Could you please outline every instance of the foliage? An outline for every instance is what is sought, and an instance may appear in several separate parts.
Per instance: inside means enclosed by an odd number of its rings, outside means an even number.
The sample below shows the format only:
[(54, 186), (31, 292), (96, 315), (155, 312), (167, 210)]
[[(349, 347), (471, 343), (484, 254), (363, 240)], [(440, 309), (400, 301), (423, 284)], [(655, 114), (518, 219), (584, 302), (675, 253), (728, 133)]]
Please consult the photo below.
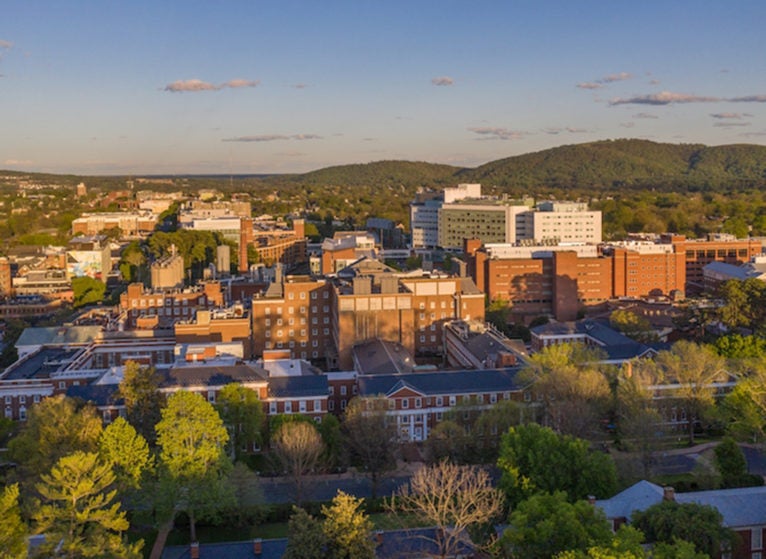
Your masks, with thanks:
[(376, 497), (379, 478), (381, 474), (395, 466), (395, 453), (397, 449), (396, 430), (395, 424), (391, 421), (388, 415), (388, 400), (382, 396), (373, 398), (355, 398), (350, 401), (346, 409), (343, 421), (343, 431), (353, 463), (360, 464), (370, 475), (372, 483), (372, 498)]
[(239, 459), (245, 453), (245, 449), (252, 450), (254, 444), (261, 446), (263, 442), (263, 433), (266, 422), (266, 416), (263, 405), (256, 391), (236, 383), (231, 383), (223, 387), (218, 393), (215, 406), (219, 413), (229, 433), (229, 446), (231, 459)]
[(17, 483), (4, 487), (0, 497), (0, 533), (0, 559), (27, 559), (27, 527), (22, 519), (19, 503), (19, 488)]
[(511, 427), (503, 437), (501, 444), (498, 465), (502, 473), (501, 486), (506, 492), (512, 506), (537, 493), (562, 491), (571, 503), (592, 494), (601, 497), (611, 496), (616, 490), (616, 469), (612, 459), (609, 455), (598, 452), (590, 452), (586, 441), (569, 436), (557, 434), (549, 428), (533, 424)]
[(610, 325), (627, 336), (640, 341), (652, 341), (652, 328), (648, 319), (629, 310), (618, 309), (612, 312), (609, 318)]
[(645, 559), (646, 555), (641, 544), (644, 537), (642, 533), (631, 526), (623, 524), (618, 530), (611, 542), (605, 545), (589, 547), (586, 551), (580, 550), (570, 550), (562, 552), (556, 555), (554, 559)]
[(125, 513), (120, 510), (120, 504), (114, 502), (117, 491), (109, 489), (115, 479), (110, 465), (100, 462), (97, 454), (78, 451), (60, 459), (48, 474), (44, 474), (36, 487), (42, 498), (33, 515), (36, 522), (36, 532), (46, 534), (45, 552), (50, 553), (54, 547), (60, 550), (56, 555), (70, 558), (85, 557), (114, 557), (139, 558), (143, 542), (128, 544), (122, 534), (130, 527)]
[(153, 457), (150, 453), (146, 440), (122, 417), (118, 418), (104, 429), (99, 440), (99, 453), (102, 460), (113, 467), (118, 485), (122, 490), (130, 488), (136, 489), (140, 488), (143, 476), (153, 467)]
[(73, 305), (75, 309), (86, 305), (102, 302), (106, 289), (106, 285), (101, 281), (85, 276), (72, 278), (71, 282), (73, 293)]
[(755, 336), (745, 336), (738, 334), (730, 334), (716, 339), (713, 345), (718, 354), (729, 359), (763, 359), (766, 355), (766, 339)]
[(605, 412), (610, 397), (610, 388), (606, 377), (597, 364), (602, 357), (598, 351), (587, 347), (581, 343), (551, 345), (533, 355), (520, 375), (520, 382), (533, 384), (532, 390), (542, 398), (544, 423), (561, 432), (581, 437), (591, 434), (599, 419)]
[(719, 297), (724, 301), (718, 310), (719, 318), (723, 324), (733, 329), (741, 327), (747, 328), (757, 334), (766, 334), (766, 282), (756, 278), (749, 278), (743, 281), (737, 280), (730, 280), (723, 283), (719, 289)]
[(727, 426), (728, 431), (731, 435), (754, 442), (762, 442), (766, 437), (766, 368), (760, 363), (751, 373), (744, 378), (740, 379), (732, 391), (724, 398), (721, 408), (721, 414)]
[(160, 390), (162, 379), (160, 375), (154, 367), (143, 367), (133, 361), (127, 361), (123, 368), (123, 378), (119, 385), (119, 395), (123, 398), (128, 422), (135, 427), (138, 433), (146, 439), (149, 444), (153, 446), (156, 440), (155, 426), (161, 420), (161, 410), (165, 403), (165, 396)]
[(362, 499), (351, 496), (339, 490), (330, 507), (322, 506), (322, 513), (325, 517), (323, 528), (327, 543), (327, 559), (374, 559), (375, 555), (374, 545), (370, 537), (373, 525), (366, 514), (360, 509), (363, 503)]
[(309, 514), (302, 508), (294, 507), (294, 511), (288, 523), (288, 531), (289, 535), (284, 559), (327, 559), (326, 551), (327, 542), (322, 523), (317, 519)]
[(648, 542), (662, 542), (671, 544), (678, 540), (683, 540), (693, 543), (697, 551), (715, 557), (719, 556), (722, 546), (733, 544), (734, 535), (729, 529), (722, 527), (722, 517), (715, 507), (693, 503), (678, 503), (674, 501), (663, 501), (643, 511), (637, 511), (633, 513), (633, 525), (644, 533)]
[(344, 450), (340, 422), (335, 415), (327, 414), (319, 425), (318, 429), (324, 443), (326, 451), (323, 460), (327, 466), (331, 468), (337, 466), (341, 460), (341, 456)]
[(669, 350), (659, 352), (655, 360), (661, 378), (665, 384), (677, 384), (673, 396), (678, 399), (680, 405), (685, 409), (688, 422), (689, 443), (694, 444), (694, 436), (695, 424), (702, 419), (704, 414), (713, 407), (716, 388), (712, 386), (714, 382), (728, 380), (728, 374), (724, 369), (724, 361), (709, 346), (702, 346), (683, 340), (675, 343)]
[(79, 406), (76, 401), (63, 395), (58, 395), (44, 399), (30, 409), (27, 420), (18, 435), (9, 442), (9, 459), (19, 464), (19, 471), (23, 479), (32, 479), (49, 470), (61, 458), (76, 451), (95, 452), (102, 429), (102, 420), (91, 405)]
[(454, 556), (463, 544), (470, 543), (469, 531), (489, 525), (503, 512), (504, 500), (503, 493), (494, 488), (488, 473), (483, 469), (473, 466), (461, 466), (443, 461), (434, 465), (421, 468), (414, 473), (410, 481), (410, 487), (402, 486), (387, 505), (392, 512), (412, 515), (425, 525), (431, 525), (437, 527), (434, 543), (442, 557)]
[(313, 422), (301, 421), (283, 423), (278, 429), (272, 438), (271, 445), (272, 454), (281, 467), (290, 477), (293, 483), (296, 503), (300, 504), (304, 496), (304, 490), (305, 476), (318, 468), (325, 451), (325, 446), (319, 433)]
[(215, 515), (234, 499), (230, 487), (224, 483), (231, 466), (225, 452), (225, 446), (228, 441), (228, 434), (218, 413), (200, 394), (186, 391), (174, 392), (168, 399), (166, 407), (162, 409), (162, 418), (156, 427), (163, 488), (175, 505), (175, 509), (185, 511), (189, 517), (192, 542), (196, 540), (195, 522), (198, 517)]
[(547, 559), (563, 551), (574, 550), (584, 551), (593, 546), (608, 545), (612, 539), (611, 529), (603, 512), (586, 501), (568, 502), (566, 494), (561, 491), (552, 494), (546, 493), (535, 495), (520, 503), (510, 515), (508, 521), (509, 526), (500, 537), (500, 544), (508, 557), (522, 559)]
[(726, 437), (714, 449), (715, 462), (718, 472), (721, 477), (721, 487), (726, 488), (742, 487), (750, 485), (751, 479), (748, 472), (747, 460), (742, 450), (731, 437)]
[(146, 266), (146, 257), (138, 241), (133, 241), (122, 251), (119, 266), (123, 279), (129, 282), (141, 282), (144, 270)]

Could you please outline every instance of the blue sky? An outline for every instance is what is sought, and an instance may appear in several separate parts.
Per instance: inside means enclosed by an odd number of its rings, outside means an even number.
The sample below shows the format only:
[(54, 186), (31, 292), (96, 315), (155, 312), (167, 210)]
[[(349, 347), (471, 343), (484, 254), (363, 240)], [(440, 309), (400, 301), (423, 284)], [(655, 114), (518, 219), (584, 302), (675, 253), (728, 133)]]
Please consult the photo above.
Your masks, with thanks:
[(766, 142), (766, 1), (484, 1), (223, 1), (4, 1), (0, 11), (0, 169), (96, 174), (301, 172), (331, 165), (391, 159), (404, 159), (473, 166), (495, 159), (566, 144), (625, 137), (711, 144)]

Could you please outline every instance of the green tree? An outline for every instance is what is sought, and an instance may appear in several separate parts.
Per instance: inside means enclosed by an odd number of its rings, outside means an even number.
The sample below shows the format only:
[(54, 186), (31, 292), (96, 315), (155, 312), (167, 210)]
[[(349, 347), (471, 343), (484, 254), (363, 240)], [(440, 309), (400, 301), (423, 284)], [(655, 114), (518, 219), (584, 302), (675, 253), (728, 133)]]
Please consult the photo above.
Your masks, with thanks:
[(745, 360), (750, 359), (763, 359), (766, 355), (766, 339), (755, 336), (745, 336), (738, 334), (730, 334), (717, 338), (714, 343), (714, 346), (719, 355), (731, 359)]
[(760, 363), (751, 373), (739, 380), (735, 387), (723, 400), (721, 410), (724, 421), (730, 434), (738, 438), (762, 443), (766, 437), (766, 368)]
[(374, 559), (375, 555), (374, 545), (370, 536), (373, 524), (361, 508), (364, 500), (339, 491), (330, 506), (322, 506), (322, 513), (325, 517), (323, 528), (327, 543), (327, 559)]
[(102, 431), (102, 421), (93, 407), (89, 405), (81, 406), (74, 400), (63, 395), (57, 395), (45, 399), (31, 408), (27, 419), (18, 435), (10, 441), (8, 457), (19, 465), (19, 471), (23, 479), (33, 479), (48, 471), (61, 458), (76, 451), (93, 452), (97, 451), (98, 441)]
[(343, 419), (343, 430), (351, 455), (352, 462), (359, 464), (369, 473), (372, 484), (372, 497), (376, 498), (380, 475), (395, 466), (395, 453), (397, 449), (396, 428), (388, 415), (388, 402), (385, 397), (363, 398), (356, 397), (352, 399), (346, 409)]
[(73, 278), (71, 282), (73, 293), (73, 305), (75, 309), (86, 305), (98, 303), (103, 301), (106, 288), (105, 282), (100, 281), (86, 276)]
[(507, 557), (515, 559), (547, 559), (563, 551), (585, 551), (590, 547), (608, 545), (612, 539), (611, 529), (603, 512), (586, 501), (568, 502), (566, 494), (561, 491), (551, 494), (545, 493), (532, 496), (518, 505), (510, 515), (508, 521), (509, 527), (503, 533), (500, 539), (500, 545)]
[(196, 518), (212, 516), (224, 509), (233, 499), (230, 487), (224, 482), (231, 466), (225, 451), (225, 446), (228, 441), (228, 434), (218, 413), (200, 394), (186, 391), (174, 392), (168, 399), (166, 407), (162, 409), (162, 417), (156, 428), (163, 487), (174, 504), (174, 509), (186, 512), (189, 517), (191, 540), (196, 541)]
[(288, 540), (284, 559), (327, 559), (327, 541), (322, 522), (310, 515), (302, 508), (295, 507), (288, 523)]
[(146, 441), (124, 418), (119, 417), (104, 429), (99, 440), (99, 453), (103, 461), (112, 466), (116, 477), (117, 484), (121, 491), (129, 489), (140, 489), (142, 479), (146, 472), (150, 471), (153, 465), (153, 459)]
[(343, 439), (340, 421), (333, 414), (327, 414), (323, 419), (318, 428), (326, 449), (324, 460), (325, 464), (331, 468), (335, 467), (340, 463), (343, 450)]
[(558, 344), (549, 346), (532, 356), (520, 376), (520, 382), (533, 384), (532, 390), (542, 398), (543, 408), (543, 423), (561, 432), (577, 436), (590, 435), (599, 424), (599, 419), (605, 412), (608, 405), (611, 391), (607, 379), (596, 363), (603, 358), (598, 351), (581, 344)]
[(679, 540), (693, 543), (697, 552), (704, 553), (712, 557), (718, 557), (722, 548), (732, 546), (734, 542), (734, 534), (722, 525), (722, 517), (718, 510), (711, 506), (692, 503), (679, 503), (669, 500), (654, 505), (643, 511), (637, 511), (633, 513), (633, 525), (644, 533), (648, 542), (660, 542), (672, 544)]
[(590, 452), (587, 441), (569, 436), (557, 434), (549, 428), (534, 424), (513, 427), (503, 436), (498, 463), (502, 473), (501, 484), (513, 505), (539, 492), (563, 492), (571, 502), (593, 495), (604, 497), (612, 496), (617, 487), (616, 469), (611, 456), (598, 452)]
[(666, 384), (677, 384), (673, 395), (678, 401), (680, 406), (684, 409), (688, 423), (689, 445), (694, 443), (695, 426), (713, 406), (716, 389), (713, 383), (728, 380), (729, 374), (724, 368), (725, 364), (722, 358), (709, 347), (682, 340), (674, 344), (670, 350), (659, 352), (655, 360), (659, 369), (661, 377)]
[(630, 526), (623, 524), (618, 530), (611, 542), (607, 545), (603, 545), (590, 547), (586, 551), (580, 550), (570, 550), (562, 552), (556, 555), (554, 559), (646, 559), (646, 554), (642, 546), (644, 535), (638, 530)]
[(440, 557), (454, 557), (464, 544), (471, 544), (469, 534), (487, 526), (497, 519), (503, 510), (504, 498), (502, 492), (494, 488), (487, 471), (476, 466), (461, 466), (444, 461), (437, 464), (419, 469), (411, 476), (409, 488), (403, 485), (387, 504), (391, 512), (415, 517), (420, 524), (437, 527), (432, 543), (436, 546)]
[(470, 463), (474, 457), (472, 440), (463, 426), (451, 419), (444, 419), (432, 428), (425, 443), (426, 456), (430, 463), (437, 463), (445, 459), (451, 460), (457, 463)]
[(33, 514), (36, 525), (36, 532), (46, 534), (44, 552), (59, 557), (75, 558), (86, 557), (114, 557), (139, 558), (143, 541), (129, 545), (123, 535), (129, 526), (125, 513), (120, 510), (120, 504), (114, 502), (117, 490), (109, 490), (115, 479), (110, 466), (99, 461), (98, 454), (78, 451), (60, 459), (54, 466), (49, 474), (43, 474), (40, 482), (35, 486), (42, 498)]
[(295, 502), (300, 504), (304, 497), (306, 476), (317, 469), (325, 452), (325, 447), (321, 437), (313, 422), (309, 421), (292, 421), (282, 423), (272, 438), (271, 445), (272, 453), (277, 462), (292, 480), (295, 496)]
[(261, 446), (263, 442), (263, 431), (265, 427), (266, 418), (263, 403), (259, 398), (257, 392), (237, 383), (225, 385), (218, 393), (215, 406), (219, 413), (229, 433), (229, 447), (232, 460), (241, 458), (248, 451), (252, 451), (254, 445)]
[(743, 281), (737, 280), (730, 280), (723, 283), (719, 289), (719, 295), (723, 301), (723, 305), (719, 307), (718, 314), (721, 321), (730, 328), (734, 329), (742, 327), (750, 329), (753, 333), (760, 334), (766, 333), (766, 283), (756, 278), (749, 278)]
[(642, 341), (648, 341), (652, 339), (651, 332), (652, 328), (650, 323), (646, 318), (635, 313), (629, 310), (620, 309), (612, 312), (609, 318), (610, 325), (629, 337)]
[(123, 378), (119, 385), (119, 395), (123, 398), (128, 422), (136, 428), (137, 432), (146, 439), (149, 444), (153, 446), (156, 441), (155, 427), (161, 418), (161, 411), (165, 403), (165, 396), (160, 390), (162, 379), (161, 374), (153, 367), (143, 367), (134, 361), (127, 361), (123, 368)]
[(732, 437), (726, 437), (714, 448), (715, 463), (721, 478), (721, 486), (724, 488), (740, 487), (749, 485), (750, 479), (748, 472), (747, 460), (742, 450)]
[(0, 559), (27, 559), (27, 527), (22, 519), (19, 503), (19, 488), (17, 483), (4, 487), (0, 497), (0, 539)]

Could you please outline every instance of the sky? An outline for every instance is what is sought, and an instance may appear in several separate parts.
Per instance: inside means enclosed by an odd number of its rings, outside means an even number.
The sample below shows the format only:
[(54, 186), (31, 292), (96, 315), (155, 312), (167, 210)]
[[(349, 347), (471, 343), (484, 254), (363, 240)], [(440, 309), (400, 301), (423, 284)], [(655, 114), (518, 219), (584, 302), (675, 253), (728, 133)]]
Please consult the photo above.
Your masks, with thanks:
[(402, 159), (472, 167), (496, 159), (569, 144), (616, 138), (643, 138), (661, 142), (709, 144), (766, 143), (766, 2), (739, 0), (590, 1), (586, 0), (407, 0), (214, 1), (4, 0), (0, 6), (0, 169), (81, 174), (238, 174), (303, 172), (333, 165)]

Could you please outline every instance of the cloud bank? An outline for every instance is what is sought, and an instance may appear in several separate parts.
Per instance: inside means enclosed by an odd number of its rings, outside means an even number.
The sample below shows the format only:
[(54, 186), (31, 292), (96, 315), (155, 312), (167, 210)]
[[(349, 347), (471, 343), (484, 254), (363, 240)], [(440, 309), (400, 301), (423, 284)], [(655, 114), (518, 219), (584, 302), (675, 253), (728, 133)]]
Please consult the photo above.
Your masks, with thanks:
[(431, 83), (436, 86), (450, 86), (454, 85), (454, 79), (448, 76), (442, 76), (440, 77), (436, 77), (432, 78)]
[(322, 139), (322, 136), (314, 134), (296, 134), (290, 135), (273, 134), (269, 135), (262, 135), (244, 136), (222, 139), (223, 142), (265, 142), (282, 141), (295, 140), (299, 141), (308, 140), (315, 140)]
[(510, 130), (506, 128), (494, 127), (473, 127), (468, 129), (468, 130), (480, 136), (479, 140), (514, 140), (523, 138), (527, 134), (524, 132)]
[(217, 91), (226, 88), (236, 89), (257, 87), (260, 82), (251, 80), (241, 79), (231, 79), (224, 83), (216, 85), (212, 83), (203, 81), (198, 79), (178, 80), (169, 84), (164, 87), (164, 91), (173, 92), (188, 92)]

